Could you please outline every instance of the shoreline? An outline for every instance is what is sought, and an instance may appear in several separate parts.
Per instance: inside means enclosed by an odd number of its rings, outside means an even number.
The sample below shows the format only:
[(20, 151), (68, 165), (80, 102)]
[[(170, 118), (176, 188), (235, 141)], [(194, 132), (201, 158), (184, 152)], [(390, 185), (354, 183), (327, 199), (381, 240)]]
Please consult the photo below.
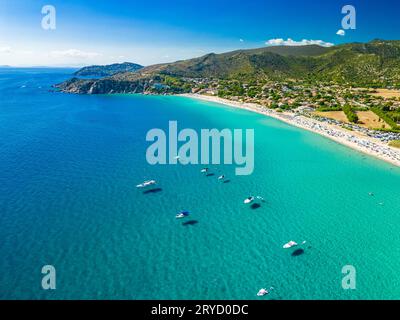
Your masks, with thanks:
[(304, 116), (286, 112), (281, 113), (254, 103), (237, 102), (217, 97), (197, 94), (181, 94), (180, 96), (211, 102), (223, 104), (228, 106), (262, 114), (276, 119), (291, 125), (323, 136), (346, 146), (394, 165), (400, 168), (400, 150), (391, 147), (381, 141), (355, 132), (349, 131), (338, 126), (315, 120)]

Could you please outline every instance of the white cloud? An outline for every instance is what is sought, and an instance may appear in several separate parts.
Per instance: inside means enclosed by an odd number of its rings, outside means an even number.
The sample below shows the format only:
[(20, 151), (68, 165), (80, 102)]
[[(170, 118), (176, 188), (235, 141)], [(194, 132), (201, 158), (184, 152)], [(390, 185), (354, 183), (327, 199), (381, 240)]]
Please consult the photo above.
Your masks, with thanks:
[(340, 36), (345, 36), (345, 31), (341, 29), (339, 29), (336, 34)]
[(310, 40), (304, 39), (300, 41), (296, 41), (289, 38), (285, 40), (281, 38), (277, 38), (279, 39), (272, 39), (268, 40), (265, 44), (268, 46), (296, 46), (313, 45), (317, 45), (325, 47), (329, 47), (334, 46), (334, 44), (320, 40)]
[(12, 51), (11, 47), (7, 46), (3, 47), (0, 47), (0, 53), (12, 53)]
[(19, 50), (17, 51), (16, 52), (16, 53), (24, 55), (32, 55), (34, 52), (31, 50)]
[(244, 42), (244, 40), (243, 39), (239, 39), (240, 42)]
[(23, 55), (29, 55), (33, 54), (33, 51), (31, 50), (16, 50), (12, 48), (9, 46), (3, 46), (5, 47), (0, 47), (0, 53), (12, 54)]
[(51, 51), (50, 54), (53, 57), (60, 57), (79, 58), (86, 59), (93, 58), (101, 56), (101, 54), (96, 52), (87, 52), (76, 49), (67, 49), (69, 50), (59, 51)]

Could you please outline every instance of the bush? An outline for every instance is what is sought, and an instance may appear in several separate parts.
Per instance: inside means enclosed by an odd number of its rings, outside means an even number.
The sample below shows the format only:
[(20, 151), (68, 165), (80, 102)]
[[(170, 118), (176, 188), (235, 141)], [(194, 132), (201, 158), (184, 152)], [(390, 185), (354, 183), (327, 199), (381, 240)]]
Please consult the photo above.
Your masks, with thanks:
[(371, 110), (372, 111), (378, 116), (381, 118), (395, 130), (400, 130), (400, 126), (398, 126), (396, 122), (387, 114), (381, 109), (377, 107), (372, 107)]
[(320, 112), (336, 111), (342, 111), (342, 108), (338, 106), (334, 106), (336, 107), (320, 107), (316, 110)]
[(345, 113), (347, 117), (350, 122), (356, 123), (360, 120), (359, 119), (357, 115), (354, 111), (350, 105), (345, 105), (343, 108), (343, 112)]

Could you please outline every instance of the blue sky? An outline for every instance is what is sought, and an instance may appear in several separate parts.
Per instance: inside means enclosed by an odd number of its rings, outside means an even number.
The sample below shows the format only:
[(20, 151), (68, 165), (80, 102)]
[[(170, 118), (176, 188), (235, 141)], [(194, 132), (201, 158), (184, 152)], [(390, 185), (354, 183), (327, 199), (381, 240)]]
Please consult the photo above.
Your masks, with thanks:
[[(83, 0), (0, 0), (0, 65), (41, 65), (74, 66), (129, 61), (146, 65), (200, 56), (210, 52), (221, 52), (243, 48), (265, 47), (267, 41), (272, 39), (285, 39), (284, 44), (295, 44), (304, 39), (336, 44), (358, 41), (369, 41), (375, 38), (388, 39), (400, 39), (400, 3), (396, 0), (351, 0), (347, 1), (333, 0), (284, 0), (280, 1), (272, 0), (204, 0), (200, 1), (184, 0), (133, 0), (129, 1)], [(340, 36), (335, 33), (341, 28), (342, 7), (349, 4), (356, 8), (357, 18), (357, 30), (347, 30), (345, 36)], [(42, 7), (49, 4), (56, 8), (56, 30), (45, 30), (41, 27)], [(270, 43), (283, 43), (281, 40)]]

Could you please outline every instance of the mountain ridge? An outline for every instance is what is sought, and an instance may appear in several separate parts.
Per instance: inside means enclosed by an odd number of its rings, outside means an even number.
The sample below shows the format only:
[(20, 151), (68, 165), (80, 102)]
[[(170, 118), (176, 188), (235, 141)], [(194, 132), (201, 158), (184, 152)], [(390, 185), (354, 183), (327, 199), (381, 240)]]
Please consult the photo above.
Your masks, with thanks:
[(348, 43), (331, 47), (322, 47), (317, 45), (295, 46), (275, 46), (252, 49), (238, 50), (220, 54), (210, 53), (200, 57), (168, 63), (152, 65), (132, 72), (123, 72), (104, 78), (96, 80), (70, 80), (57, 86), (63, 91), (78, 93), (141, 92), (152, 87), (156, 83), (163, 85), (166, 92), (176, 93), (177, 88), (181, 91), (189, 91), (189, 87), (183, 89), (181, 82), (185, 83), (185, 79), (235, 79), (246, 82), (256, 79), (265, 79), (271, 81), (281, 81), (289, 78), (314, 81), (330, 81), (340, 84), (352, 86), (380, 87), (400, 85), (400, 40), (382, 40), (376, 39), (367, 43)]

